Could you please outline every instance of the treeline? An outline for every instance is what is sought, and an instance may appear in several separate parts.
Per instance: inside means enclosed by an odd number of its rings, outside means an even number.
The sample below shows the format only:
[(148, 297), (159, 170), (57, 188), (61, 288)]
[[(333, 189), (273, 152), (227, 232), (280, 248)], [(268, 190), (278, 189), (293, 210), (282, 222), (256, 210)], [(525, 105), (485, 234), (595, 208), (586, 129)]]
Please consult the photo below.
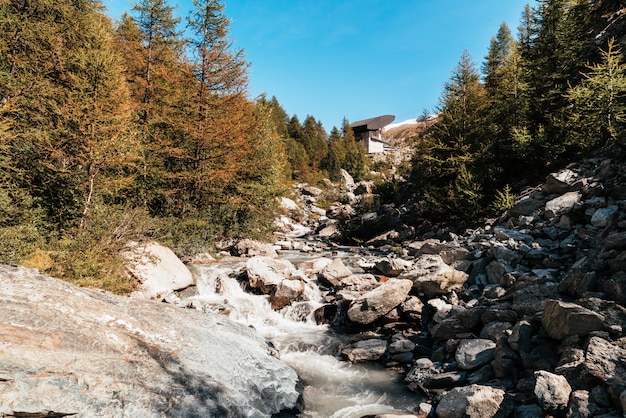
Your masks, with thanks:
[(337, 144), (328, 141), (322, 125), (309, 116), (302, 126), (295, 116), (289, 119), (275, 98), (254, 100), (247, 98), (247, 64), (243, 50), (234, 48), (229, 38), (229, 21), (220, 0), (193, 0), (193, 8), (183, 21), (165, 0), (138, 0), (130, 13), (125, 13), (115, 25), (106, 15), (99, 0), (0, 0), (0, 243), (0, 262), (22, 263), (81, 284), (125, 292), (133, 286), (125, 277), (118, 253), (129, 240), (159, 239), (182, 255), (210, 250), (217, 237), (260, 236), (270, 233), (276, 200), (291, 179), (318, 175), (322, 169), (335, 176), (342, 159), (348, 134), (336, 135)]
[(622, 44), (626, 31), (625, 7), (620, 0), (538, 0), (536, 7), (525, 6), (516, 38), (504, 22), (492, 40), (479, 72), (469, 53), (465, 52), (445, 85), (437, 108), (438, 120), (418, 142), (418, 148), (413, 159), (413, 177), (421, 217), (436, 221), (474, 223), (497, 210), (511, 205), (514, 193), (544, 177), (548, 172), (589, 153), (611, 142), (623, 143), (626, 112), (626, 69)]

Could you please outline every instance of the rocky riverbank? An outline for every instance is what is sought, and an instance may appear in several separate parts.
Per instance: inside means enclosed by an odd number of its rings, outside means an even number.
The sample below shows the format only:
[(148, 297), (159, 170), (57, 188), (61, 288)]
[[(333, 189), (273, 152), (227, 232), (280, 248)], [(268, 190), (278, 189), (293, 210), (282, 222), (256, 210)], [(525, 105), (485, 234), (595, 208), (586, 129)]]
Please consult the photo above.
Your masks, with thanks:
[[(411, 225), (410, 207), (378, 204), (371, 182), (355, 183), (346, 172), (340, 185), (327, 184), (325, 189), (299, 184), (294, 199), (283, 199), (284, 215), (276, 221), (282, 232), (272, 245), (251, 241), (223, 242), (218, 261), (206, 254), (186, 261), (211, 265), (209, 271), (193, 276), (184, 265), (166, 250), (156, 245), (135, 246), (129, 269), (144, 282), (133, 298), (119, 299), (93, 291), (78, 289), (22, 269), (4, 266), (1, 273), (3, 358), (0, 364), (0, 413), (6, 416), (80, 416), (82, 394), (115, 397), (120, 400), (113, 407), (97, 396), (94, 408), (140, 408), (148, 416), (167, 404), (171, 411), (214, 411), (227, 405), (227, 416), (238, 416), (242, 404), (252, 416), (298, 416), (300, 382), (291, 369), (279, 365), (274, 349), (252, 331), (245, 332), (222, 317), (249, 308), (237, 305), (226, 287), (233, 285), (259, 297), (274, 311), (295, 321), (316, 320), (344, 338), (325, 348), (348, 363), (378, 363), (400, 375), (417, 400), (394, 412), (404, 417), (622, 417), (626, 408), (626, 177), (625, 151), (615, 145), (601, 156), (575, 164), (549, 176), (543, 185), (527, 190), (507, 213), (475, 230), (455, 231)], [(239, 358), (251, 358), (246, 350), (206, 345), (214, 329), (230, 329), (251, 341), (242, 344), (260, 349), (254, 361), (235, 367)], [(119, 370), (147, 370), (159, 380), (154, 385), (142, 374), (141, 383), (127, 379)], [(270, 403), (243, 402), (236, 393), (256, 394)], [(101, 336), (106, 335), (114, 353), (93, 362), (104, 348)], [(113, 313), (81, 314), (106, 301)], [(111, 366), (86, 377), (87, 366), (99, 362)], [(363, 239), (358, 246), (344, 246), (356, 229)], [(52, 323), (63, 324), (63, 330), (40, 321), (53, 312)], [(230, 353), (216, 364), (211, 352)], [(156, 303), (136, 299), (151, 298), (179, 307)], [(15, 339), (22, 328), (32, 337)], [(53, 286), (66, 292), (55, 300)], [(223, 384), (225, 389), (201, 391), (200, 386), (214, 388)], [(249, 380), (252, 363), (259, 376)], [(145, 267), (158, 259), (156, 271)], [(92, 328), (100, 337), (82, 334)], [(321, 344), (300, 340), (299, 345)]]

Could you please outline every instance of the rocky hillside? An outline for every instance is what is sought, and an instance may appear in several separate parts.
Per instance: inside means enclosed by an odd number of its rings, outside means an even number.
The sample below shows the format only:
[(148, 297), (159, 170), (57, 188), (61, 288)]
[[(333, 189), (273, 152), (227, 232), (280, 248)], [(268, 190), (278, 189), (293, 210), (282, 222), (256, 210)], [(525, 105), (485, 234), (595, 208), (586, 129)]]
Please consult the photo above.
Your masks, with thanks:
[(543, 185), (526, 191), (506, 214), (481, 228), (454, 235), (451, 231), (414, 228), (407, 223), (406, 208), (387, 205), (375, 212), (357, 212), (375, 199), (370, 184), (344, 181), (343, 203), (332, 204), (325, 216), (319, 216), (315, 194), (303, 189), (308, 224), (320, 238), (340, 241), (342, 230), (337, 226), (350, 220), (372, 231), (380, 224), (395, 226), (366, 240), (359, 251), (364, 255), (386, 254), (360, 266), (364, 274), (319, 275), (328, 288), (326, 299), (330, 302), (319, 315), (342, 332), (352, 334), (357, 341), (342, 350), (342, 355), (350, 361), (377, 361), (406, 373), (406, 382), (414, 391), (428, 395), (437, 417), (477, 416), (484, 417), (590, 416), (621, 417), (626, 409), (626, 161), (626, 148), (615, 144), (601, 153), (549, 176)]

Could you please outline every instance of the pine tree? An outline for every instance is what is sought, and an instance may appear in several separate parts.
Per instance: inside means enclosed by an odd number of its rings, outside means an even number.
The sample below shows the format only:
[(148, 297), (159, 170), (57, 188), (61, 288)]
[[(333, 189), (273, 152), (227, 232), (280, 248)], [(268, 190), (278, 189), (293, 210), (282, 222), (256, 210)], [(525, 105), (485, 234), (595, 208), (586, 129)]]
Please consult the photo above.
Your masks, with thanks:
[(570, 131), (571, 141), (577, 148), (584, 150), (603, 144), (609, 141), (614, 141), (623, 135), (623, 130), (621, 126), (626, 120), (626, 65), (621, 48), (615, 45), (615, 41), (610, 39), (607, 49), (601, 51), (602, 60), (600, 63), (591, 65), (583, 75), (583, 81), (568, 90), (567, 98), (573, 105), (569, 112), (569, 122), (572, 127)]

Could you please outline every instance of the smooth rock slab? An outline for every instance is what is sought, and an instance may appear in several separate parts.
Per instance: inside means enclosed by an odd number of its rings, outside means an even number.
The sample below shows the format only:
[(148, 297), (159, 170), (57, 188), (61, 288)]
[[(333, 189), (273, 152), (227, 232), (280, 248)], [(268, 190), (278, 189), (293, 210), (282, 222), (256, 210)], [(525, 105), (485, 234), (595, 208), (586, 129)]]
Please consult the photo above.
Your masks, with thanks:
[(439, 403), (436, 408), (436, 416), (439, 418), (504, 418), (509, 416), (513, 409), (513, 405), (503, 390), (487, 386), (473, 384), (469, 386), (455, 388), (443, 394)]
[(256, 332), (223, 316), (192, 310), (182, 310), (169, 305), (148, 300), (125, 298), (98, 291), (80, 288), (65, 282), (38, 274), (32, 270), (0, 265), (0, 397), (0, 416), (64, 416), (58, 414), (77, 414), (82, 417), (155, 417), (169, 416), (270, 417), (282, 410), (297, 407), (299, 395), (297, 373), (273, 356), (274, 351)]
[(405, 280), (391, 279), (378, 287), (362, 295), (360, 299), (353, 301), (348, 311), (348, 317), (351, 321), (362, 324), (369, 324), (388, 313), (403, 302), (409, 294), (413, 284), (410, 280)]

